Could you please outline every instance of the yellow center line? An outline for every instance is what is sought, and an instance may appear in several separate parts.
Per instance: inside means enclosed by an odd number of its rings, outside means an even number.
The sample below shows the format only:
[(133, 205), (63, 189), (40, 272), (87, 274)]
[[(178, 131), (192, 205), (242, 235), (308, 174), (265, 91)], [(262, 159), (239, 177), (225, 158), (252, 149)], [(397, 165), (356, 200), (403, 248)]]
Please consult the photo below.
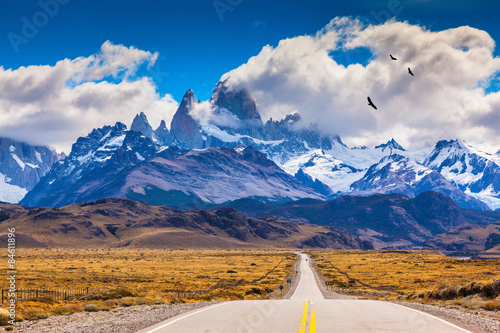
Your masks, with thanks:
[(310, 325), (310, 329), (309, 333), (316, 333), (316, 322), (315, 311), (311, 311), (311, 318)]
[(300, 333), (306, 333), (307, 318), (308, 306), (308, 300), (306, 299), (305, 303), (304, 310), (300, 327), (299, 332)]

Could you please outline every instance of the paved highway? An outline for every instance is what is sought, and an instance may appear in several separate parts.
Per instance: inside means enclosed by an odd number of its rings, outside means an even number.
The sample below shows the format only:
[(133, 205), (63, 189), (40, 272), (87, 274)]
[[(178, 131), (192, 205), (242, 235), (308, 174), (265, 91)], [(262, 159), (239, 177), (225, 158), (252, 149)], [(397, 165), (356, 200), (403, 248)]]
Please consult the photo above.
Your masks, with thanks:
[(302, 258), (300, 268), (301, 272), (299, 284), (290, 299), (278, 300), (261, 300), (224, 302), (175, 317), (138, 332), (139, 333), (244, 333), (259, 332), (286, 333), (359, 332), (451, 332), (469, 332), (443, 320), (418, 311), (390, 303), (377, 301), (363, 300), (340, 300), (325, 299), (319, 289), (310, 266), (310, 262), (305, 254), (301, 254)]

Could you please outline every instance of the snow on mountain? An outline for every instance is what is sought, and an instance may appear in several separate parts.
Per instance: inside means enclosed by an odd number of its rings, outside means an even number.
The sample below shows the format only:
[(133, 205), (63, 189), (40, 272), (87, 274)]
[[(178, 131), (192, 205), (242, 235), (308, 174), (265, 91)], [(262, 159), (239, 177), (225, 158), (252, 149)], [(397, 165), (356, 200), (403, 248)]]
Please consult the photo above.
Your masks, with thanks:
[(381, 149), (383, 153), (385, 150), (391, 151), (391, 156), (392, 154), (392, 150), (397, 150), (404, 151), (406, 150), (393, 139), (395, 138), (393, 138), (386, 143), (387, 144), (382, 144), (375, 147), (375, 149)]
[(23, 188), (19, 186), (9, 184), (11, 180), (10, 178), (5, 176), (4, 174), (0, 173), (0, 202), (17, 203), (25, 196), (27, 192), (28, 192), (26, 188)]
[(59, 206), (73, 203), (80, 198), (91, 196), (96, 199), (108, 192), (103, 181), (107, 177), (111, 179), (123, 170), (131, 167), (152, 156), (159, 147), (148, 138), (136, 131), (127, 131), (126, 126), (119, 122), (112, 126), (105, 126), (99, 129), (94, 129), (87, 137), (80, 137), (72, 147), (71, 153), (63, 160), (59, 161), (23, 199), (21, 203), (28, 206), (37, 206), (41, 205), (52, 206)]
[(154, 197), (164, 197), (177, 196), (177, 198), (188, 197), (204, 202), (215, 203), (221, 203), (242, 198), (252, 197), (269, 202), (281, 202), (285, 200), (305, 198), (325, 198), (313, 189), (305, 185), (283, 171), (261, 153), (252, 147), (247, 147), (239, 152), (231, 148), (208, 148), (200, 150), (193, 150), (173, 158), (157, 157), (134, 168), (126, 177), (125, 184), (119, 192), (120, 196), (146, 201)]
[[(58, 206), (110, 197), (130, 198), (149, 202), (153, 204), (192, 205), (203, 202), (216, 203), (247, 197), (254, 197), (264, 201), (280, 201), (304, 198), (326, 198), (313, 189), (283, 171), (263, 154), (254, 148), (213, 148), (182, 150), (175, 146), (170, 148), (162, 146), (136, 129), (127, 131), (125, 124), (118, 124), (93, 130), (88, 136), (79, 138), (73, 146), (70, 154), (64, 161), (60, 161), (25, 197), (21, 203), (30, 206)], [(145, 126), (148, 119), (140, 117), (140, 122)]]
[(377, 164), (372, 165), (361, 179), (355, 182), (351, 185), (352, 195), (366, 195), (396, 193), (406, 194), (410, 197), (414, 197), (423, 192), (430, 190), (444, 194), (450, 197), (460, 206), (465, 208), (482, 209), (489, 209), (486, 204), (476, 199), (465, 194), (436, 171), (428, 168), (421, 164), (401, 155), (394, 154), (385, 157)]
[(0, 201), (12, 203), (18, 203), (28, 191), (32, 189), (38, 182), (49, 170), (52, 165), (62, 157), (46, 146), (34, 146), (7, 138), (0, 138)]
[(300, 170), (311, 176), (313, 180), (317, 179), (331, 188), (334, 193), (343, 192), (349, 192), (351, 184), (364, 176), (364, 170), (357, 169), (332, 156), (327, 154), (322, 149), (317, 149), (304, 154), (296, 158), (290, 160), (279, 166), (289, 174), (295, 174)]
[[(213, 202), (232, 200), (243, 195), (271, 198), (301, 198), (307, 193), (313, 197), (334, 197), (345, 194), (365, 195), (376, 193), (404, 193), (412, 197), (423, 191), (430, 190), (441, 192), (453, 198), (461, 207), (483, 209), (489, 208), (471, 197), (479, 199), (495, 209), (500, 207), (500, 156), (483, 153), (462, 141), (439, 141), (435, 147), (418, 150), (407, 150), (393, 139), (374, 148), (349, 148), (336, 136), (322, 135), (315, 124), (305, 124), (299, 114), (291, 114), (280, 120), (270, 119), (263, 124), (254, 99), (246, 89), (231, 90), (224, 82), (218, 82), (210, 100), (205, 102), (197, 101), (192, 90), (186, 92), (172, 120), (169, 131), (164, 120), (154, 131), (143, 112), (136, 116), (129, 132), (122, 123), (94, 130), (86, 137), (79, 138), (72, 148), (71, 154), (63, 161), (59, 162), (35, 189), (27, 194), (23, 202), (29, 205), (42, 204), (54, 206), (111, 195), (118, 195), (124, 197), (145, 195), (162, 197), (166, 200), (174, 200), (172, 196), (175, 190), (180, 201), (195, 200)], [(275, 163), (290, 176), (288, 189), (284, 184), (282, 175), (279, 181), (260, 170), (263, 179), (254, 178), (255, 186), (240, 180), (230, 183), (229, 177), (240, 177), (241, 164), (227, 160), (237, 156), (227, 151), (242, 152), (246, 147), (253, 147)], [(202, 182), (201, 170), (189, 161), (196, 160), (195, 156), (211, 156), (222, 159), (223, 154), (230, 168), (225, 175), (210, 169), (202, 158), (202, 165), (208, 173), (221, 178), (218, 184), (215, 179), (204, 179), (208, 187), (195, 182)], [(18, 147), (9, 145), (3, 148), (8, 154), (11, 167), (24, 173), (39, 169), (41, 155), (36, 150), (29, 160), (20, 155)], [(14, 178), (0, 169), (7, 183)], [(296, 190), (297, 180), (309, 189)], [(75, 192), (73, 196), (62, 195), (69, 187)], [(107, 180), (109, 188), (102, 188)], [(223, 164), (215, 167), (225, 170)]]
[(465, 142), (460, 140), (442, 140), (437, 143), (434, 149), (424, 162), (426, 166), (437, 171), (459, 188), (465, 193), (487, 203), (492, 209), (496, 209), (500, 208), (500, 156), (482, 152), (476, 149)]

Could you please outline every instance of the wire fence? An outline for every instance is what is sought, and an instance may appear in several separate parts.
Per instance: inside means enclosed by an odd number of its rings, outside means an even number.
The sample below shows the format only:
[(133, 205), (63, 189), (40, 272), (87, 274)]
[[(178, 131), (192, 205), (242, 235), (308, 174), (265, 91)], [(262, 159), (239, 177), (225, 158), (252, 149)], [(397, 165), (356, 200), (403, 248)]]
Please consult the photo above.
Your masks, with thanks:
[(72, 299), (89, 295), (96, 292), (87, 287), (88, 288), (62, 289), (61, 290), (55, 289), (41, 289), (37, 288), (33, 289), (19, 289), (15, 291), (15, 298), (8, 297), (11, 292), (9, 289), (2, 289), (2, 304), (10, 299), (15, 299), (18, 301), (25, 301), (34, 299), (38, 299), (49, 298), (55, 301), (68, 301)]

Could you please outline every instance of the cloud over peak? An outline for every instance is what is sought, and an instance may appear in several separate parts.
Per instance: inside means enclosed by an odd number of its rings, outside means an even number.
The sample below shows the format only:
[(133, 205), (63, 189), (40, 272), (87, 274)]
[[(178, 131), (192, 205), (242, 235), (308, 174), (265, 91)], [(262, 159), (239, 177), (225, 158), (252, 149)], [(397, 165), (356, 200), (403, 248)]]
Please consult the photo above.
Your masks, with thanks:
[[(420, 26), (392, 20), (380, 25), (367, 25), (359, 20), (344, 17), (335, 19), (313, 36), (303, 36), (282, 40), (276, 47), (266, 46), (246, 63), (223, 76), (231, 86), (236, 87), (243, 84), (255, 95), (260, 112), (264, 119), (272, 118), (279, 119), (290, 113), (299, 112), (306, 122), (318, 123), (323, 133), (340, 134), (343, 139), (353, 145), (375, 145), (393, 136), (406, 147), (430, 144), (441, 138), (460, 138), (485, 145), (488, 140), (492, 149), (500, 139), (500, 127), (496, 115), (500, 110), (498, 92), (487, 94), (486, 90), (500, 69), (500, 59), (492, 55), (496, 44), (487, 32), (466, 26), (435, 32)], [(368, 48), (372, 55), (364, 65), (357, 51)], [(380, 110), (376, 111), (367, 105), (366, 96), (370, 96)], [(408, 66), (415, 74), (414, 78), (408, 74)], [(388, 55), (393, 54), (398, 60), (393, 62)], [(495, 122), (486, 121), (491, 117)]]

